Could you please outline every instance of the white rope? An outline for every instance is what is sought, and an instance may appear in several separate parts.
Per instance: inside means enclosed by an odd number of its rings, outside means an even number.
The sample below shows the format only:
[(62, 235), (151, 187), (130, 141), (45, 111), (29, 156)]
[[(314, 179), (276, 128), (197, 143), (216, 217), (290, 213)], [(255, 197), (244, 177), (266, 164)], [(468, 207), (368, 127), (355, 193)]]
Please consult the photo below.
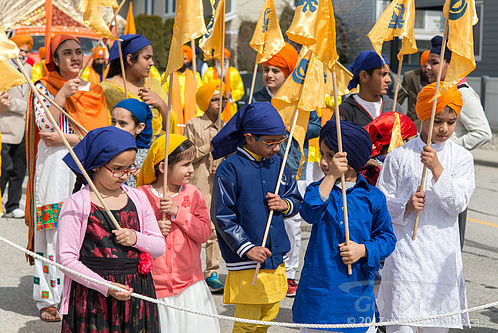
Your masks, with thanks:
[[(477, 311), (496, 306), (498, 306), (498, 301), (466, 309), (427, 317), (423, 318), (407, 319), (396, 321), (349, 324), (304, 324), (280, 322), (272, 322), (239, 318), (198, 311), (180, 306), (172, 305), (144, 295), (132, 293), (131, 296), (139, 299), (178, 310), (198, 315), (210, 317), (225, 320), (250, 324), (281, 327), (296, 328), (313, 328), (317, 329), (332, 328), (355, 328), (377, 326), (404, 325), (414, 324), (418, 323), (462, 314)], [(54, 266), (62, 271), (69, 273), (89, 281), (120, 292), (126, 292), (128, 291), (105, 282), (100, 281), (82, 274), (39, 255), (20, 246), (1, 236), (0, 241), (12, 246), (17, 249), (47, 264)]]

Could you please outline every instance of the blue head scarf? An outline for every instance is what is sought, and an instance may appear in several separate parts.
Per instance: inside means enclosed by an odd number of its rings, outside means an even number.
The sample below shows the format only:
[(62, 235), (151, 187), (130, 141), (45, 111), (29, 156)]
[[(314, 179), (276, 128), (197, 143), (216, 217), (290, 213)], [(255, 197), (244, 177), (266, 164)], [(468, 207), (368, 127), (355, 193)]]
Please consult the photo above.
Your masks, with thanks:
[[(91, 130), (73, 149), (76, 155), (91, 178), (93, 175), (93, 169), (107, 164), (110, 160), (123, 151), (130, 149), (136, 149), (135, 140), (131, 134), (114, 126), (108, 126)], [(75, 174), (82, 175), (72, 156), (69, 153), (62, 159)]]
[(122, 100), (115, 105), (113, 109), (118, 108), (122, 108), (127, 110), (133, 114), (139, 121), (140, 123), (144, 123), (145, 127), (136, 138), (136, 142), (137, 148), (149, 148), (153, 133), (152, 126), (152, 121), (153, 115), (151, 110), (148, 104), (133, 98), (131, 98)]
[[(121, 46), (123, 57), (124, 59), (128, 54), (132, 54), (146, 46), (151, 44), (144, 36), (137, 34), (126, 34), (119, 37), (122, 41), (121, 42)], [(119, 55), (118, 44), (116, 41), (112, 46), (110, 50), (110, 54), (109, 61), (110, 62), (116, 59), (119, 59)]]
[(350, 90), (356, 88), (359, 83), (358, 81), (359, 73), (364, 70), (366, 71), (380, 67), (384, 65), (389, 65), (389, 63), (382, 53), (382, 58), (374, 51), (364, 51), (355, 59), (353, 63), (348, 69), (353, 74), (353, 78), (349, 81), (348, 88)]
[[(431, 40), (431, 48), (430, 53), (433, 53), (438, 55), (439, 56), (441, 54), (443, 37), (441, 36), (434, 36)], [(448, 61), (448, 62), (451, 60), (452, 52), (445, 44), (445, 50), (444, 59)]]
[[(340, 120), (343, 150), (347, 155), (348, 164), (357, 171), (366, 164), (372, 153), (372, 145), (369, 133), (364, 128), (357, 124), (344, 120)], [(336, 119), (331, 119), (321, 128), (319, 142), (324, 141), (329, 148), (335, 152), (338, 152), (337, 130), (336, 123)]]
[(244, 134), (249, 133), (256, 135), (284, 135), (286, 130), (283, 121), (275, 108), (269, 103), (257, 103), (256, 102), (248, 105), (237, 112), (212, 140), (213, 149), (212, 153), (214, 160), (230, 154), (236, 151), (238, 147), (242, 147), (245, 143), (245, 139)]

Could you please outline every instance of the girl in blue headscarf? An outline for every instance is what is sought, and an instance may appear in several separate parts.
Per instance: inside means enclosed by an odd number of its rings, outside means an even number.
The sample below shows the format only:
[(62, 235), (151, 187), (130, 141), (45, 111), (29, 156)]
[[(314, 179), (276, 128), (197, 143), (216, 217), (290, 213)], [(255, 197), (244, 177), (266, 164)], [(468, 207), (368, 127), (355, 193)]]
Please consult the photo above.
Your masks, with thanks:
[[(71, 274), (65, 274), (62, 304), (60, 311), (63, 315), (62, 332), (86, 332), (90, 329), (101, 332), (159, 332), (158, 313), (156, 304), (130, 297), (131, 291), (156, 298), (155, 288), (150, 270), (152, 266), (152, 257), (161, 256), (165, 249), (165, 242), (147, 198), (141, 191), (128, 187), (124, 183), (135, 168), (133, 164), (135, 158), (136, 148), (135, 140), (132, 135), (115, 127), (110, 126), (91, 130), (73, 150), (102, 196), (105, 203), (121, 226), (119, 230), (112, 223), (93, 190), (88, 185), (65, 200), (60, 214), (56, 258), (57, 262), (82, 274), (129, 291), (119, 292)], [(81, 172), (72, 156), (68, 154), (62, 159), (77, 176), (81, 176)]]
[[(147, 154), (152, 137), (152, 112), (148, 104), (140, 101), (136, 99), (130, 98), (121, 101), (115, 105), (111, 112), (111, 125), (128, 132), (136, 139), (137, 151), (135, 162), (137, 169), (140, 169)], [(127, 181), (127, 186), (136, 187), (136, 174), (131, 174)]]

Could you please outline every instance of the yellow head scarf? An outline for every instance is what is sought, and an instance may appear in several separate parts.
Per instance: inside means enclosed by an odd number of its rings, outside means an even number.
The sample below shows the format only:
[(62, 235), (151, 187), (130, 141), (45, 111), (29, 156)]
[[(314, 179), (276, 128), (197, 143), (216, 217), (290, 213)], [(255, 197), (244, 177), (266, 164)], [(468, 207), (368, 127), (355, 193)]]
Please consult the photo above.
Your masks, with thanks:
[[(154, 167), (159, 163), (165, 159), (165, 141), (166, 136), (162, 134), (162, 136), (155, 140), (151, 146), (144, 161), (137, 178), (137, 187), (154, 183), (157, 179), (156, 173)], [(170, 134), (169, 137), (168, 151), (168, 155), (172, 153), (177, 147), (187, 139), (186, 137), (176, 134)]]
[[(211, 100), (215, 92), (216, 91), (220, 91), (221, 82), (220, 79), (215, 79), (208, 82), (199, 87), (196, 94), (196, 100), (197, 104), (201, 110), (205, 112), (209, 108)], [(225, 91), (225, 84), (223, 87), (223, 94)]]

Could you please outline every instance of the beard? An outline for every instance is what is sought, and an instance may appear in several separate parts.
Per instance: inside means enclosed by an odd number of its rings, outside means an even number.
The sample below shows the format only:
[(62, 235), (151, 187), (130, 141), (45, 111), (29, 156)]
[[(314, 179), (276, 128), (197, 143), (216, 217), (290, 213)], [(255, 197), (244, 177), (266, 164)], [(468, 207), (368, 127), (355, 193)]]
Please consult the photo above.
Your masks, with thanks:
[(20, 54), (19, 53), (18, 58), (23, 65), (26, 63), (27, 57)]
[[(221, 63), (217, 61), (216, 61), (215, 65), (218, 76), (219, 77), (221, 77)], [(229, 67), (229, 63), (228, 61), (224, 61), (224, 65), (223, 76), (225, 76), (227, 72)]]
[(92, 62), (92, 67), (98, 74), (102, 74), (104, 70), (105, 66), (105, 63), (100, 63)]

